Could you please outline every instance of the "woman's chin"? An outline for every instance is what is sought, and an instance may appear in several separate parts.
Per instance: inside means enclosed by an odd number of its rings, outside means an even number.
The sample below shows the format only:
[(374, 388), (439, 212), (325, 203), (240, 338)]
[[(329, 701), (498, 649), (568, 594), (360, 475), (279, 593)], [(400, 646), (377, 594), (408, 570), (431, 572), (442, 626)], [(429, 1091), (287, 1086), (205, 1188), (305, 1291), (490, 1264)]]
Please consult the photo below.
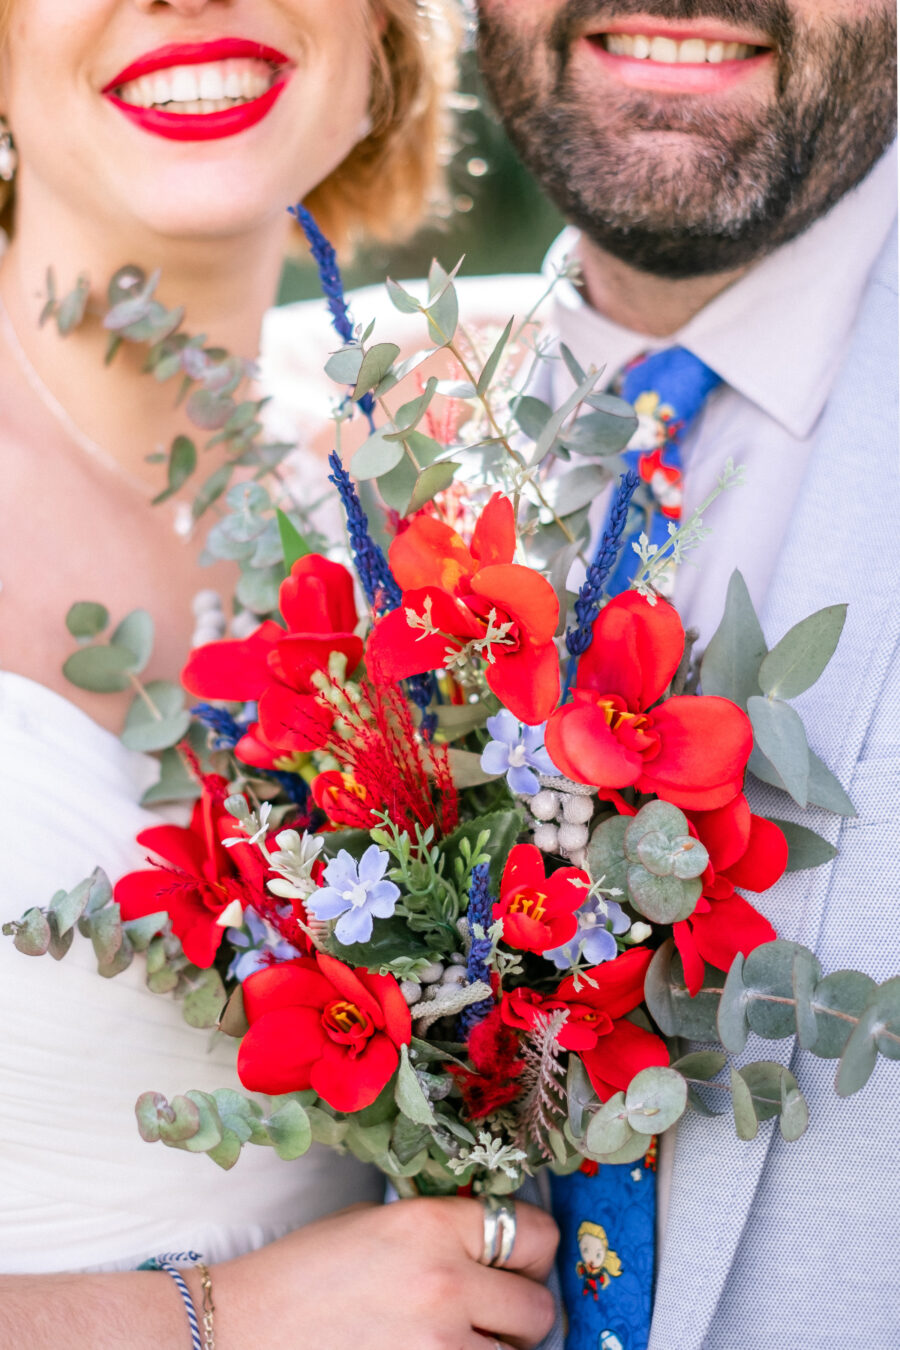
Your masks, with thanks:
[(132, 189), (128, 196), (127, 209), (132, 220), (137, 222), (148, 232), (170, 240), (182, 239), (186, 241), (253, 235), (262, 230), (270, 230), (283, 219), (286, 231), (288, 227), (287, 209), (300, 194), (287, 186), (281, 189), (248, 181), (223, 181), (223, 175), (219, 172), (212, 181), (204, 183), (201, 177), (186, 181), (179, 176), (175, 180)]

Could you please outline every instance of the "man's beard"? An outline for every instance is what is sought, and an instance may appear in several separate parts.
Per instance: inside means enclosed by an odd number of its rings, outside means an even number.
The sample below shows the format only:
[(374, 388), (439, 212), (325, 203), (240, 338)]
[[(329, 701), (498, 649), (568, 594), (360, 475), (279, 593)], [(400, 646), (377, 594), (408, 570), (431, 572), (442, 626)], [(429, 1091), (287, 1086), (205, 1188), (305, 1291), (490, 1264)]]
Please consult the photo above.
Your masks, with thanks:
[[(481, 14), (479, 37), (480, 62), (489, 91), (517, 150), (554, 202), (595, 244), (638, 270), (673, 279), (740, 269), (803, 231), (862, 179), (891, 142), (896, 126), (896, 15), (893, 6), (852, 23), (824, 20), (812, 29), (796, 24), (787, 0), (613, 0), (567, 0), (548, 30), (519, 34), (502, 24), (503, 8)], [(756, 115), (716, 111), (703, 101), (625, 92), (608, 109), (580, 98), (571, 76), (569, 56), (574, 38), (600, 13), (618, 18), (634, 13), (672, 20), (706, 18), (766, 30), (775, 46), (776, 88), (774, 100)], [(680, 132), (677, 143), (665, 146), (666, 133)]]

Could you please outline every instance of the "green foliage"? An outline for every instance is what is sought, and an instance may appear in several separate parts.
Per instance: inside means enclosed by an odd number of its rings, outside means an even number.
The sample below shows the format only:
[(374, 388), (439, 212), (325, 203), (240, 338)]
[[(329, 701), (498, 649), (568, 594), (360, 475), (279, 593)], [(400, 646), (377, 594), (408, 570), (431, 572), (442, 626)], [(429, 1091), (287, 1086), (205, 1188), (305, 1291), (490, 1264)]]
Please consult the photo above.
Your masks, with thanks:
[(147, 1092), (140, 1096), (135, 1107), (139, 1131), (144, 1140), (195, 1153), (205, 1153), (225, 1171), (234, 1166), (245, 1143), (271, 1146), (281, 1159), (291, 1161), (303, 1155), (312, 1144), (313, 1132), (310, 1117), (301, 1100), (303, 1093), (257, 1100), (229, 1089), (219, 1089), (211, 1093), (191, 1090), (168, 1101), (161, 1093)]
[[(855, 810), (841, 785), (809, 747), (803, 723), (795, 709), (786, 701), (804, 692), (821, 677), (838, 643), (846, 616), (846, 605), (829, 606), (795, 625), (769, 653), (744, 578), (736, 571), (730, 579), (723, 618), (704, 654), (699, 672), (703, 692), (727, 698), (748, 712), (754, 730), (754, 746), (748, 768), (758, 778), (789, 793), (801, 807), (813, 804), (842, 815), (855, 815)], [(817, 865), (803, 861), (796, 866)]]
[(686, 918), (694, 911), (702, 889), (700, 878), (709, 861), (707, 851), (699, 841), (690, 835), (687, 819), (679, 809), (661, 801), (652, 801), (641, 808), (635, 817), (614, 816), (600, 823), (592, 835), (588, 850), (588, 866), (591, 876), (603, 882), (605, 887), (619, 889), (634, 909), (653, 923), (670, 924)]
[(65, 622), (70, 634), (79, 641), (87, 641), (100, 635), (106, 628), (110, 621), (109, 612), (103, 605), (95, 602), (77, 602), (72, 605), (67, 613)]
[(164, 750), (179, 743), (188, 732), (191, 720), (190, 714), (184, 707), (184, 691), (170, 681), (150, 681), (145, 687), (142, 695), (135, 698), (127, 715), (121, 739), (129, 749), (146, 753)]

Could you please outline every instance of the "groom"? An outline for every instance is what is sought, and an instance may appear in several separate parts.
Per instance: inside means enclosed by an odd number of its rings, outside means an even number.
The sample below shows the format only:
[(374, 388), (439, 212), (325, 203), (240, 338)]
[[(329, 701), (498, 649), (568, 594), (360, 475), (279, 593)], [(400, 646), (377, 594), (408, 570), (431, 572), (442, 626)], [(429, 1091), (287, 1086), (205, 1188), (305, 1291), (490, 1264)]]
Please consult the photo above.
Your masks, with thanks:
[[(520, 154), (573, 225), (551, 251), (549, 267), (575, 254), (582, 281), (559, 283), (554, 324), (578, 362), (626, 371), (623, 392), (639, 405), (646, 450), (658, 429), (681, 421), (678, 467), (651, 477), (659, 502), (689, 511), (708, 494), (729, 458), (746, 466), (746, 485), (721, 496), (704, 518), (712, 532), (676, 579), (675, 600), (705, 645), (712, 634), (735, 566), (748, 583), (771, 645), (802, 617), (823, 606), (848, 600), (849, 619), (837, 653), (822, 680), (800, 700), (816, 751), (851, 793), (855, 819), (816, 809), (803, 819), (838, 847), (834, 863), (790, 875), (756, 902), (783, 936), (815, 948), (826, 971), (854, 966), (880, 981), (900, 971), (900, 496), (897, 472), (896, 3), (888, 0), (480, 0), (480, 56), (489, 91)], [(751, 1145), (737, 1141), (731, 1123), (688, 1115), (660, 1152), (656, 1225), (659, 1238), (649, 1350), (891, 1350), (900, 1345), (900, 1292), (896, 1272), (896, 1228), (900, 1205), (900, 1075), (882, 1063), (864, 1091), (844, 1102), (833, 1095), (833, 1066), (785, 1042), (755, 1042), (746, 1058), (789, 1062), (810, 1102), (812, 1125), (802, 1141), (788, 1145), (766, 1124)], [(605, 1251), (619, 1240), (585, 1211), (560, 1246), (563, 1284), (585, 1279), (585, 1232)], [(590, 1346), (642, 1350), (647, 1338), (627, 1320), (595, 1330)], [(751, 779), (747, 792), (762, 815), (797, 818), (786, 794)], [(561, 361), (552, 366), (553, 407), (569, 393), (571, 379)], [(614, 1264), (595, 1292), (597, 1306), (621, 1284)], [(644, 365), (655, 377), (641, 388)]]

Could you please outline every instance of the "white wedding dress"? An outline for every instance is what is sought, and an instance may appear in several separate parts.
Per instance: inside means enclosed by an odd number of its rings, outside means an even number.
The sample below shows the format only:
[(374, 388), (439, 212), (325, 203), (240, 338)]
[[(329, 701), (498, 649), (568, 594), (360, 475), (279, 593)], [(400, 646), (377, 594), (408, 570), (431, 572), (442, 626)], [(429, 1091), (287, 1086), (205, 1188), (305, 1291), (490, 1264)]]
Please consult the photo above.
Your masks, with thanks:
[[(380, 1196), (381, 1182), (353, 1160), (316, 1148), (294, 1163), (283, 1162), (269, 1149), (249, 1145), (230, 1173), (205, 1158), (142, 1141), (132, 1111), (138, 1094), (150, 1088), (170, 1096), (191, 1088), (240, 1087), (234, 1070), (236, 1042), (221, 1038), (208, 1050), (209, 1033), (188, 1027), (171, 997), (152, 994), (145, 986), (143, 958), (111, 981), (98, 977), (92, 945), (78, 934), (63, 961), (23, 956), (8, 937), (0, 939), (0, 1273), (32, 1273), (91, 1268), (131, 1268), (150, 1255), (193, 1248), (212, 1262), (233, 1257), (347, 1203)], [(144, 851), (134, 842), (137, 832), (158, 820), (136, 804), (157, 770), (153, 760), (126, 750), (119, 740), (58, 694), (15, 674), (0, 671), (0, 923), (18, 917), (31, 905), (45, 905), (59, 887), (70, 887), (101, 864), (113, 880), (144, 863)]]

